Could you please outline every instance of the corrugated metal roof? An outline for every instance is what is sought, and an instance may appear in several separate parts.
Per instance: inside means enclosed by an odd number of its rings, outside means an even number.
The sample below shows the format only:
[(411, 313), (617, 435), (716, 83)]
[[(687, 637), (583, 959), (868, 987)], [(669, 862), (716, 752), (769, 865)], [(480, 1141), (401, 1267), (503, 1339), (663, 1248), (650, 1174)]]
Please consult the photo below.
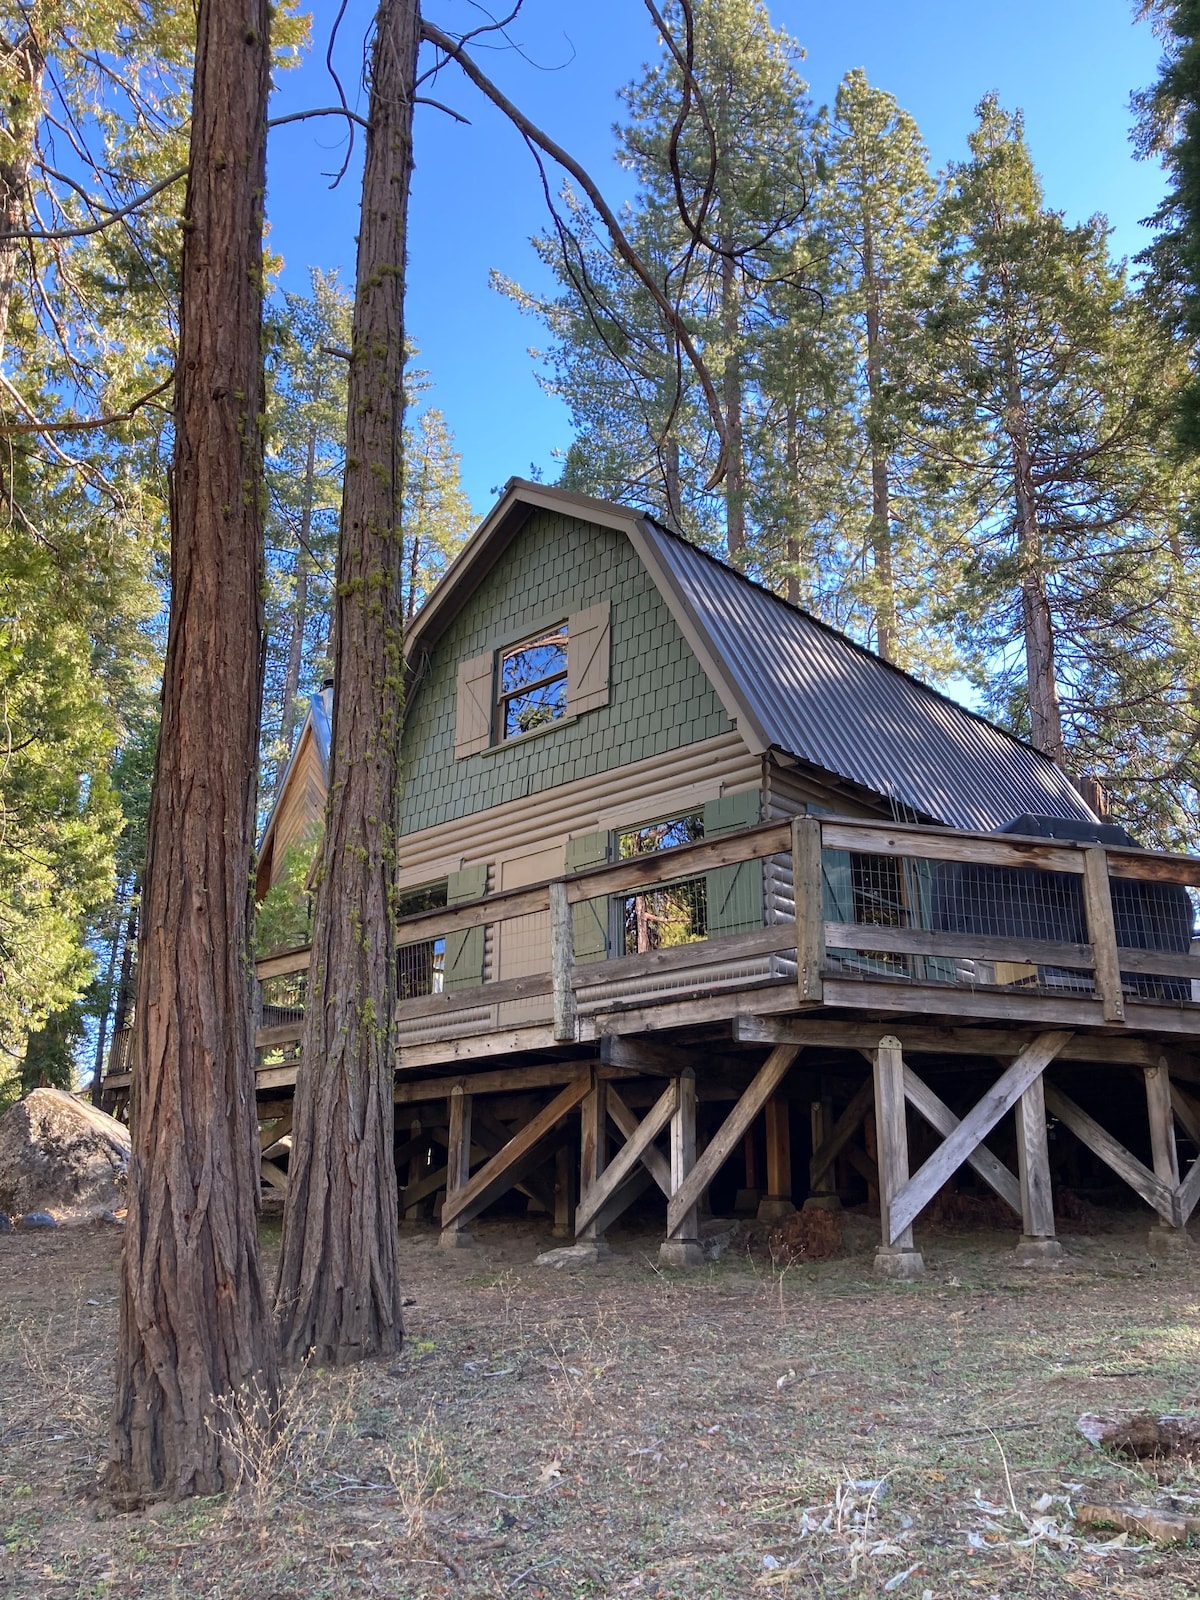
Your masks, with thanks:
[(1090, 819), (1092, 814), (1061, 770), (1043, 754), (935, 691), (646, 518), (641, 525), (650, 546), (728, 676), (730, 690), (742, 702), (764, 743), (891, 799), (900, 808), (958, 827), (991, 832), (1023, 813)]

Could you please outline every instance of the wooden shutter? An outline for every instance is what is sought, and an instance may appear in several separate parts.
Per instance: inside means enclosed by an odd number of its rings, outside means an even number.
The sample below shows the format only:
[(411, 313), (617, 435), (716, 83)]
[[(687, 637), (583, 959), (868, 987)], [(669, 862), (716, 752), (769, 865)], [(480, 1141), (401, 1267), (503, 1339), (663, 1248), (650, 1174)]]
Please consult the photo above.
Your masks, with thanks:
[[(572, 909), (575, 958), (578, 965), (606, 960), (608, 954), (609, 908), (608, 896), (577, 904)], [(609, 834), (604, 831), (568, 839), (565, 849), (565, 871), (574, 874), (586, 868), (606, 864), (609, 858)]]
[[(717, 869), (707, 873), (707, 928), (710, 938), (752, 931), (764, 925), (763, 860), (754, 860)], [(760, 792), (754, 789), (705, 803), (703, 813), (705, 838), (759, 823), (761, 813)]]
[(573, 614), (569, 617), (567, 646), (568, 674), (567, 715), (576, 715), (607, 705), (609, 700), (610, 660), (610, 604), (606, 601), (601, 604)]
[(494, 651), (461, 662), (458, 669), (457, 682), (454, 753), (457, 760), (487, 748), (491, 735), (494, 662)]
[[(444, 962), (444, 989), (448, 991), (477, 987), (483, 982), (483, 965), (485, 929), (481, 926), (447, 935)], [(477, 864), (447, 876), (447, 905), (481, 898), (488, 890), (488, 864)]]

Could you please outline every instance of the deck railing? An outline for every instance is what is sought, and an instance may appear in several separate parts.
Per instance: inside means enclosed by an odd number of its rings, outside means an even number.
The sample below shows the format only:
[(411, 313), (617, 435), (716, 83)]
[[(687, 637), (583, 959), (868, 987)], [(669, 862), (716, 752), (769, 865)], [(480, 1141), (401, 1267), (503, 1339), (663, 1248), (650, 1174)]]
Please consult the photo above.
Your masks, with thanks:
[[(1122, 1024), (1133, 1008), (1148, 1027), (1156, 1011), (1200, 1012), (1200, 954), (1191, 954), (1192, 887), (1200, 885), (1200, 859), (1148, 851), (837, 817), (805, 816), (733, 832), (404, 918), (397, 929), (403, 970), (439, 972), (443, 991), (401, 998), (396, 1011), (404, 1037), (464, 1036), (519, 1022), (549, 1024), (556, 1041), (578, 1038), (580, 1016), (724, 990), (785, 989), (796, 1006), (880, 1007), (1035, 1018), (1071, 1012), (1077, 1021)], [(660, 934), (657, 947), (620, 955), (622, 915), (631, 898), (706, 884), (704, 937), (697, 939), (695, 915)], [(308, 952), (298, 951), (257, 964), (265, 995), (259, 1048), (279, 1050), (298, 1039), (303, 996), (288, 994), (288, 1016), (273, 1017), (271, 986), (305, 971)], [(516, 950), (520, 936), (527, 970), (506, 978), (495, 951)], [(743, 906), (743, 922), (722, 925), (718, 906), (732, 895)]]

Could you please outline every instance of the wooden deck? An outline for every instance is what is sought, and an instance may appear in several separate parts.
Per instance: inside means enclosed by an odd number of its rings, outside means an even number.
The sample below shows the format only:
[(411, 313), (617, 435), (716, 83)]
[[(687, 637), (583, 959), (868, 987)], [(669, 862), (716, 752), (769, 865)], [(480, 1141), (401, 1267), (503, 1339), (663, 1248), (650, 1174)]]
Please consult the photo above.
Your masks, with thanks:
[[(403, 998), (397, 1006), (396, 1104), (405, 1214), (415, 1216), (441, 1191), (443, 1242), (460, 1243), (472, 1218), (514, 1186), (553, 1212), (560, 1232), (593, 1242), (647, 1187), (662, 1190), (667, 1212), (664, 1260), (698, 1259), (698, 1207), (725, 1164), (738, 1162), (743, 1192), (761, 1192), (766, 1216), (790, 1209), (798, 1188), (821, 1203), (833, 1200), (837, 1173), (856, 1172), (882, 1207), (881, 1271), (916, 1271), (911, 1223), (964, 1163), (1021, 1215), (1027, 1248), (1050, 1251), (1054, 1237), (1047, 1114), (1156, 1210), (1166, 1230), (1179, 1236), (1200, 1194), (1200, 1159), (1181, 1180), (1177, 1140), (1200, 1149), (1200, 1107), (1189, 1091), (1200, 1075), (1200, 956), (1187, 947), (1188, 915), (1179, 891), (1200, 885), (1200, 860), (1151, 852), (832, 817), (800, 816), (405, 918), (398, 941), (434, 983), (448, 941), (456, 948), (453, 989)], [(628, 955), (575, 957), (581, 907), (620, 937), (623, 908), (663, 887), (704, 884), (710, 903), (738, 877), (763, 906), (762, 925), (678, 942)], [(263, 1001), (258, 1078), (267, 1182), (283, 1186), (307, 950), (259, 962)], [(1128, 1087), (1130, 1068), (1145, 1082), (1146, 1128), (1124, 1145), (1073, 1097), (1074, 1073)], [(927, 1081), (957, 1066), (996, 1079), (960, 1118)], [(1015, 1174), (984, 1143), (1008, 1112), (1014, 1112)], [(809, 1145), (807, 1184), (793, 1183), (791, 1145), (798, 1101)], [(526, 972), (497, 977), (496, 950), (513, 948), (519, 930)], [(911, 1174), (908, 1156), (932, 1130), (942, 1141)], [(464, 950), (478, 954), (478, 981), (463, 982)], [(1034, 922), (1072, 937), (1029, 937)]]

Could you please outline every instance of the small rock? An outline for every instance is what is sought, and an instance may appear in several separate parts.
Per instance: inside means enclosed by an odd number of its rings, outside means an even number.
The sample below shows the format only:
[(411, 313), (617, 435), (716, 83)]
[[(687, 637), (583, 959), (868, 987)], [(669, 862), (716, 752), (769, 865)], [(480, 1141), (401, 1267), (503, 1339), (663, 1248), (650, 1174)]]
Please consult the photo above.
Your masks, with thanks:
[(46, 1212), (37, 1211), (24, 1214), (19, 1220), (19, 1226), (26, 1229), (56, 1228), (58, 1225), (54, 1217)]
[(556, 1269), (573, 1271), (595, 1265), (610, 1254), (609, 1246), (601, 1241), (578, 1243), (572, 1246), (558, 1248), (542, 1253), (535, 1258), (535, 1265), (552, 1267)]
[(762, 1557), (762, 1567), (766, 1570), (776, 1570), (780, 1567), (780, 1563), (774, 1555), (767, 1554)]

